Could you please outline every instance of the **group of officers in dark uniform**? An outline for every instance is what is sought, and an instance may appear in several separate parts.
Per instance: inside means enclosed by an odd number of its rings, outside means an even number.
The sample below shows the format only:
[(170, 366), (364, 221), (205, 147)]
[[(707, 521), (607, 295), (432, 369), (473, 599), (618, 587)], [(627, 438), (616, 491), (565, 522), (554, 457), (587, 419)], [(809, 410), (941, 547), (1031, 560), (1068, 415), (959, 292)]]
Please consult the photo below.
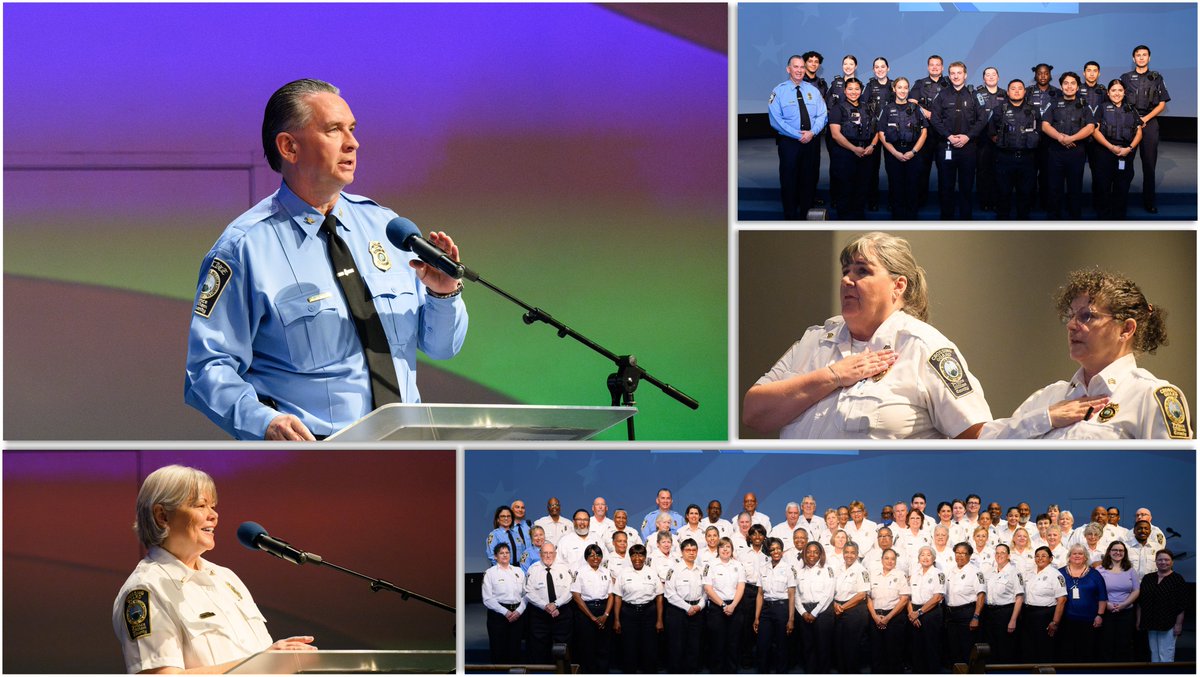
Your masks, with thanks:
[(1002, 219), (1026, 219), (1037, 202), (1050, 219), (1082, 219), (1083, 167), (1088, 164), (1092, 179), (1092, 207), (1101, 219), (1124, 219), (1137, 150), (1141, 149), (1143, 208), (1157, 214), (1155, 187), (1159, 116), (1170, 97), (1159, 73), (1149, 70), (1150, 48), (1139, 44), (1132, 52), (1135, 68), (1105, 85), (1099, 81), (1100, 64), (1089, 60), (1082, 76), (1070, 70), (1061, 74), (1053, 85), (1053, 66), (1043, 63), (1033, 67), (1034, 81), (1028, 84), (1014, 78), (1002, 89), (996, 68), (984, 68), (982, 87), (967, 85), (967, 66), (956, 60), (943, 76), (943, 57), (934, 54), (927, 59), (928, 75), (911, 84), (907, 78), (889, 78), (887, 59), (876, 57), (866, 84), (853, 75), (858, 61), (852, 54), (843, 58), (843, 72), (830, 83), (817, 75), (824, 57), (813, 51), (788, 58), (788, 80), (774, 88), (768, 105), (771, 124), (777, 133), (782, 201), (785, 220), (804, 219), (815, 204), (820, 163), (819, 136), (824, 136), (829, 155), (829, 183), (836, 218), (859, 219), (879, 207), (878, 178), (881, 155), (888, 174), (888, 206), (894, 219), (912, 220), (927, 200), (930, 170), (936, 164), (941, 219), (972, 219), (976, 187), (980, 207)]

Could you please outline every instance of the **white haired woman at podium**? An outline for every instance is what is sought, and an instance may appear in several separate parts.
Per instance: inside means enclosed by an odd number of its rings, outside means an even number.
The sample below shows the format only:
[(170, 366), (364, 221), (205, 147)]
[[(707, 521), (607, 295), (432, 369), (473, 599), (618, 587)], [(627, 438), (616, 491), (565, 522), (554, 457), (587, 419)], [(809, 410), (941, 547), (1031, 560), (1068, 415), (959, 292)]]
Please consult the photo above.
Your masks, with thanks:
[(217, 492), (212, 478), (201, 470), (173, 464), (154, 471), (144, 481), (137, 496), (134, 529), (147, 552), (122, 587), (113, 604), (113, 626), (122, 648), (128, 673), (223, 673), (253, 654), (267, 650), (313, 651), (312, 636), (290, 637), (273, 643), (266, 629), (265, 620), (245, 585), (232, 571), (203, 559), (201, 555), (215, 546)]
[(993, 419), (980, 385), (955, 345), (928, 323), (928, 298), (924, 269), (917, 264), (908, 241), (886, 233), (873, 232), (858, 237), (844, 247), (839, 256), (842, 270), (838, 292), (842, 313), (810, 328), (745, 395), (743, 419), (747, 425), (762, 431), (778, 431), (781, 438), (866, 439), (943, 438), (975, 438), (982, 424)]

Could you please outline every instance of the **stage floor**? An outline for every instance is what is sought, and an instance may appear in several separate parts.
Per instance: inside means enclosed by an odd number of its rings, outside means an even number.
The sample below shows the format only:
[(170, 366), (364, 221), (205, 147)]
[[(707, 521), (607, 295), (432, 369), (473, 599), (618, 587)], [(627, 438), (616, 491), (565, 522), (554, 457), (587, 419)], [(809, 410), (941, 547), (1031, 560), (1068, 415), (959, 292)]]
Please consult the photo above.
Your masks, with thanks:
[[(1141, 208), (1141, 179), (1140, 160), (1135, 162), (1135, 173), (1129, 198), (1128, 219), (1140, 221), (1161, 220), (1197, 220), (1197, 145), (1192, 143), (1160, 143), (1156, 172), (1159, 214), (1149, 214)], [(778, 158), (774, 139), (744, 139), (738, 141), (738, 164), (737, 217), (739, 221), (773, 221), (782, 219), (779, 191)], [(931, 201), (919, 213), (919, 219), (937, 220), (939, 213), (936, 198), (937, 184), (936, 167), (930, 171)], [(881, 210), (866, 213), (866, 220), (890, 220), (890, 215), (886, 209), (887, 174), (881, 165), (880, 172)], [(823, 147), (821, 154), (820, 196), (828, 203), (828, 154)], [(1083, 219), (1096, 219), (1096, 213), (1090, 208), (1090, 195), (1084, 194)], [(996, 220), (995, 214), (976, 210), (974, 215), (977, 220)], [(1090, 193), (1091, 172), (1085, 170), (1083, 185), (1084, 193)], [(1045, 219), (1045, 212), (1035, 208), (1031, 216), (1036, 220)]]

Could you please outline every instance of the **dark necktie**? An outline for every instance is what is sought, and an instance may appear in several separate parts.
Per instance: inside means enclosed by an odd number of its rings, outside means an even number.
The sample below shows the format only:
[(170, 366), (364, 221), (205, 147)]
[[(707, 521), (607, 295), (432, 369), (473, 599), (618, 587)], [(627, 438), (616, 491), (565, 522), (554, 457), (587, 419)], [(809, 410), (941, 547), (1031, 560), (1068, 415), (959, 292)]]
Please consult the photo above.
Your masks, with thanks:
[(386, 335), (376, 308), (346, 243), (336, 232), (337, 218), (330, 212), (320, 227), (327, 234), (329, 254), (335, 274), (348, 304), (358, 336), (362, 344), (369, 372), (373, 402), (372, 409), (385, 405), (402, 401), (395, 369)]
[(800, 85), (797, 85), (795, 89), (800, 112), (801, 122), (800, 129), (803, 131), (811, 131), (811, 119), (805, 102), (802, 94)]
[(524, 532), (523, 525), (522, 523), (518, 523), (515, 528), (517, 533), (517, 537), (523, 546), (527, 543)]
[(546, 571), (547, 587), (549, 599), (549, 603), (554, 604), (557, 598), (551, 569), (547, 567)]
[(507, 535), (509, 542), (510, 547), (510, 551), (514, 560), (518, 558), (518, 554), (512, 531), (507, 529)]

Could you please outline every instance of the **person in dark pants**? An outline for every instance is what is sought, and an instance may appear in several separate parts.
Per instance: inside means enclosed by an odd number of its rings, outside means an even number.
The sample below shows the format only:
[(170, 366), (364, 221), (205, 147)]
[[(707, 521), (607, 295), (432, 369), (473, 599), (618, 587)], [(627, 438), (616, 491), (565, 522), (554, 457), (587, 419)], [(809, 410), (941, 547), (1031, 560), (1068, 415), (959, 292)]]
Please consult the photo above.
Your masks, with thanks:
[(869, 623), (866, 600), (870, 587), (870, 576), (863, 564), (858, 561), (859, 548), (857, 544), (850, 542), (843, 547), (844, 568), (836, 577), (833, 608), (835, 617), (834, 637), (838, 671), (842, 673), (855, 674), (860, 672), (866, 644), (866, 633)]
[[(830, 89), (824, 78), (817, 75), (823, 63), (823, 56), (817, 51), (807, 51), (802, 56), (804, 63), (804, 81), (816, 88), (820, 93), (822, 99), (828, 101)], [(816, 146), (814, 155), (808, 159), (810, 164), (806, 167), (805, 177), (810, 183), (809, 187), (814, 195), (814, 205), (821, 206), (827, 203), (823, 200), (816, 197), (819, 180), (820, 158), (820, 146)], [(821, 137), (821, 132), (817, 132), (817, 136)], [(822, 138), (823, 143), (828, 139)]]
[[(927, 123), (931, 120), (933, 105), (939, 95), (950, 84), (948, 79), (943, 76), (943, 59), (938, 55), (931, 55), (927, 60), (928, 76), (917, 81), (913, 84), (910, 96), (921, 108)], [(930, 126), (929, 136), (920, 155), (922, 163), (920, 176), (918, 183), (917, 203), (918, 209), (926, 205), (928, 198), (928, 191), (931, 168), (934, 162), (935, 148), (944, 144), (944, 139)]]
[(934, 155), (939, 168), (938, 181), (942, 220), (954, 219), (956, 204), (958, 218), (971, 221), (977, 145), (975, 139), (983, 130), (988, 120), (988, 112), (983, 110), (974, 96), (973, 88), (966, 86), (967, 69), (963, 62), (954, 62), (949, 67), (949, 77), (952, 86), (945, 89), (933, 104), (931, 124), (945, 142), (938, 145)]
[(703, 568), (697, 561), (698, 546), (692, 538), (685, 538), (680, 546), (681, 561), (670, 568), (664, 579), (664, 619), (668, 658), (668, 670), (673, 673), (694, 673), (698, 671), (704, 624), (703, 612), (705, 605), (703, 586)]
[(1108, 598), (1108, 606), (1100, 632), (1099, 655), (1103, 661), (1133, 661), (1133, 646), (1135, 634), (1136, 606), (1139, 595), (1140, 577), (1130, 564), (1127, 544), (1119, 539), (1109, 544), (1097, 570), (1104, 579)]
[(955, 566), (948, 567), (946, 590), (946, 614), (947, 648), (951, 665), (968, 662), (971, 646), (977, 641), (981, 641), (981, 618), (986, 596), (986, 584), (982, 573), (976, 565), (970, 562), (973, 551), (972, 546), (964, 541), (954, 545)]
[[(1045, 116), (1049, 108), (1055, 100), (1061, 97), (1061, 91), (1051, 83), (1053, 66), (1043, 63), (1033, 67), (1034, 81), (1027, 86), (1026, 98), (1037, 109), (1040, 116)], [(1036, 156), (1037, 178), (1035, 186), (1035, 203), (1043, 210), (1047, 208), (1048, 188), (1048, 152), (1050, 143), (1048, 139), (1042, 138), (1039, 143)]]
[(608, 569), (599, 567), (603, 557), (601, 547), (593, 543), (586, 547), (584, 553), (585, 566), (580, 567), (570, 587), (576, 608), (572, 644), (573, 660), (579, 662), (581, 672), (606, 674), (609, 670), (610, 620), (614, 603), (612, 593), (612, 578)]
[(1014, 187), (1016, 191), (1017, 219), (1024, 220), (1030, 219), (1031, 197), (1036, 174), (1035, 155), (1041, 134), (1038, 130), (1039, 115), (1036, 108), (1026, 101), (1024, 83), (1019, 79), (1014, 79), (1007, 85), (1008, 99), (993, 111), (989, 134), (997, 149), (996, 164), (997, 191), (996, 196), (996, 213), (999, 220), (1011, 219)]
[(1052, 553), (1048, 547), (1042, 546), (1035, 551), (1035, 571), (1026, 578), (1025, 598), (1021, 621), (1022, 631), (1022, 660), (1026, 662), (1044, 662), (1053, 660), (1054, 648), (1054, 638), (1058, 631), (1066, 604), (1067, 592), (1064, 576), (1052, 566)]
[(1064, 200), (1064, 182), (1067, 218), (1075, 220), (1081, 219), (1083, 169), (1086, 156), (1084, 145), (1095, 129), (1095, 122), (1090, 109), (1082, 98), (1077, 96), (1079, 89), (1079, 76), (1069, 70), (1059, 77), (1062, 96), (1055, 100), (1043, 116), (1041, 129), (1050, 140), (1048, 155), (1048, 219), (1061, 219)]
[(829, 112), (829, 133), (834, 142), (830, 157), (830, 176), (836, 191), (834, 201), (838, 220), (864, 219), (871, 164), (868, 158), (876, 152), (876, 122), (861, 99), (862, 83), (855, 77), (846, 80), (842, 98)]
[(530, 629), (528, 651), (530, 663), (551, 664), (551, 644), (566, 643), (570, 641), (573, 619), (570, 586), (572, 580), (570, 572), (565, 564), (557, 561), (557, 551), (554, 545), (547, 542), (541, 546), (540, 561), (531, 566), (526, 576), (525, 593)]
[(984, 573), (987, 589), (986, 606), (984, 615), (985, 635), (991, 647), (991, 663), (1012, 663), (1017, 661), (1017, 642), (1019, 627), (1019, 620), (1024, 603), (1025, 580), (1017, 565), (1010, 562), (1010, 549), (1006, 543), (998, 543), (995, 547), (995, 563)]
[(482, 583), (482, 599), (487, 610), (487, 629), (492, 663), (501, 664), (514, 664), (521, 662), (521, 645), (525, 632), (525, 612), (527, 605), (524, 595), (525, 577), (520, 568), (511, 564), (511, 548), (508, 543), (500, 542), (493, 547), (493, 554), (497, 563), (486, 571)]
[[(1097, 61), (1088, 61), (1084, 69), (1084, 82), (1080, 90), (1079, 96), (1084, 99), (1094, 118), (1098, 123), (1100, 107), (1108, 101), (1107, 88), (1099, 81), (1100, 73), (1100, 67)], [(1085, 146), (1092, 185), (1091, 196), (1093, 210), (1099, 215), (1100, 209), (1100, 202), (1098, 194), (1095, 189), (1098, 162), (1102, 148), (1094, 139), (1088, 139)]]
[(1121, 81), (1114, 79), (1109, 83), (1108, 90), (1109, 101), (1102, 106), (1097, 118), (1098, 127), (1093, 134), (1094, 140), (1100, 147), (1097, 169), (1093, 190), (1100, 194), (1101, 218), (1111, 220), (1125, 219), (1126, 214), (1129, 188), (1133, 177), (1133, 164), (1138, 146), (1142, 141), (1142, 122), (1133, 105), (1124, 101), (1125, 87)]
[(1156, 201), (1155, 173), (1159, 135), (1157, 118), (1165, 108), (1170, 97), (1160, 73), (1148, 69), (1151, 52), (1147, 45), (1139, 45), (1131, 52), (1135, 69), (1122, 75), (1121, 80), (1126, 90), (1126, 98), (1135, 107), (1143, 123), (1143, 143), (1141, 164), (1143, 177), (1143, 205), (1146, 211), (1152, 214), (1158, 213)]
[(646, 566), (646, 547), (641, 544), (636, 544), (629, 549), (630, 567), (624, 568), (614, 576), (615, 613), (614, 632), (621, 637), (625, 673), (656, 673), (658, 669), (657, 660), (657, 634), (663, 631), (663, 584), (652, 568)]
[(879, 136), (886, 152), (885, 168), (888, 176), (889, 202), (894, 220), (915, 220), (917, 216), (918, 184), (922, 171), (921, 153), (927, 142), (928, 129), (927, 122), (918, 105), (908, 100), (909, 82), (907, 78), (901, 77), (892, 81), (896, 97), (884, 105), (879, 118)]
[(789, 58), (786, 68), (789, 78), (774, 89), (768, 103), (770, 123), (777, 132), (776, 142), (780, 163), (780, 180), (784, 220), (794, 220), (806, 218), (809, 209), (813, 206), (817, 176), (819, 172), (819, 143), (817, 137), (826, 125), (827, 111), (824, 99), (819, 89), (804, 81), (804, 60), (797, 54)]
[(935, 567), (933, 549), (924, 545), (919, 551), (917, 563), (910, 576), (911, 595), (909, 605), (908, 618), (912, 628), (910, 635), (912, 642), (912, 665), (914, 673), (935, 673), (940, 671), (941, 661), (941, 642), (943, 630), (942, 602), (946, 591), (946, 575)]
[[(976, 183), (980, 209), (986, 212), (994, 212), (996, 208), (996, 146), (987, 133), (978, 137), (978, 152), (976, 174)], [(998, 86), (999, 78), (998, 70), (994, 67), (986, 67), (983, 72), (984, 86), (975, 90), (975, 96), (981, 107), (990, 114), (998, 105), (1006, 100), (1006, 91)]]
[[(857, 59), (854, 55), (846, 55), (842, 62), (842, 74), (835, 76), (826, 89), (822, 87), (823, 79), (815, 78), (815, 69), (811, 80), (806, 75), (806, 80), (823, 91), (825, 95), (827, 109), (831, 111), (844, 99), (844, 92), (846, 81), (856, 77)], [(836, 209), (838, 194), (837, 179), (832, 172), (832, 160), (835, 143), (831, 135), (826, 133), (824, 139), (824, 144), (830, 158), (829, 188), (831, 199), (830, 205)]]
[(1090, 566), (1086, 547), (1077, 543), (1070, 548), (1067, 564), (1059, 570), (1064, 576), (1068, 591), (1060, 635), (1057, 642), (1058, 660), (1070, 662), (1084, 662), (1095, 659), (1097, 655), (1097, 642), (1107, 609), (1107, 589), (1103, 578), (1096, 569)]
[(881, 555), (879, 568), (872, 572), (867, 605), (871, 626), (869, 633), (872, 639), (872, 671), (879, 673), (901, 673), (904, 662), (903, 653), (907, 637), (907, 621), (905, 617), (910, 594), (907, 575), (897, 569), (898, 555), (894, 549), (886, 548)]
[(766, 546), (769, 562), (761, 566), (759, 593), (756, 602), (753, 629), (757, 636), (757, 669), (760, 674), (771, 672), (782, 673), (786, 671), (788, 643), (787, 638), (794, 630), (793, 614), (795, 601), (796, 573), (795, 567), (783, 560), (783, 544), (778, 538), (767, 538)]
[[(888, 78), (890, 68), (885, 57), (875, 57), (872, 68), (874, 75), (867, 80), (863, 94), (868, 110), (874, 119), (878, 120), (885, 105), (895, 97), (894, 81)], [(867, 207), (869, 211), (877, 211), (879, 207), (879, 174), (882, 152), (876, 152), (869, 157), (872, 167), (867, 188)], [(889, 210), (894, 210), (893, 195), (889, 194)]]
[(744, 618), (745, 570), (741, 562), (733, 558), (733, 545), (729, 538), (722, 537), (718, 545), (718, 559), (706, 562), (705, 593), (708, 598), (708, 605), (706, 609), (706, 627), (711, 640), (709, 668), (712, 673), (735, 673), (742, 622)]
[(804, 567), (797, 572), (796, 583), (795, 623), (801, 636), (802, 653), (805, 673), (829, 673), (832, 668), (835, 617), (832, 607), (837, 575), (826, 564), (824, 548), (819, 542), (811, 541), (806, 544), (803, 554)]

